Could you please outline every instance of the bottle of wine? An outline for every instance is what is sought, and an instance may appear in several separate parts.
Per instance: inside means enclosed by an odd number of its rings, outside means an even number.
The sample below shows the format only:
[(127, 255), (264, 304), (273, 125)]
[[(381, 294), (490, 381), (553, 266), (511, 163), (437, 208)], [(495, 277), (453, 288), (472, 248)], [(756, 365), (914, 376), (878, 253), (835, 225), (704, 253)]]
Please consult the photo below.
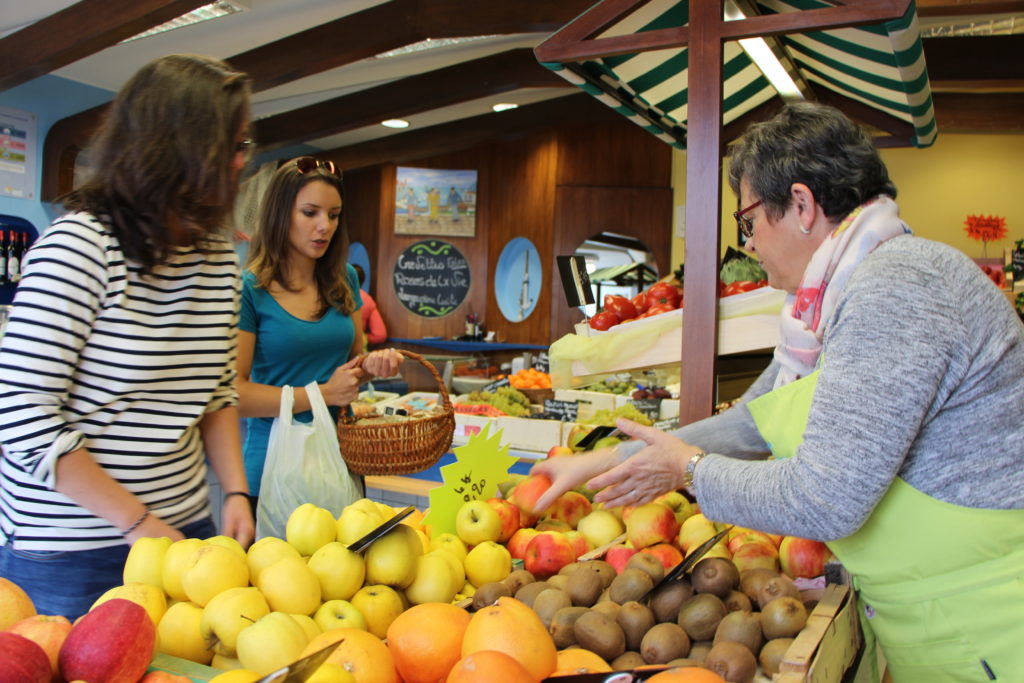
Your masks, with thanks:
[(20, 262), (21, 250), (20, 246), (19, 233), (9, 229), (8, 234), (6, 273), (7, 271), (7, 283), (16, 284), (20, 279)]

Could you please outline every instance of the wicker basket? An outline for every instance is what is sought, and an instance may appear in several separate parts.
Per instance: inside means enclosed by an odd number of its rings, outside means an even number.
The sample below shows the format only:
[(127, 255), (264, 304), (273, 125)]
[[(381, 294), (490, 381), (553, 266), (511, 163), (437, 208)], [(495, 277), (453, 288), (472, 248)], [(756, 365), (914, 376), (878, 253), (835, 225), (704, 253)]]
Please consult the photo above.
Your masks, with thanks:
[(353, 416), (342, 416), (338, 425), (338, 433), (340, 450), (351, 472), (364, 475), (394, 475), (414, 473), (427, 469), (438, 461), (450, 449), (455, 427), (454, 410), (442, 379), (433, 365), (416, 353), (400, 350), (401, 354), (424, 365), (438, 384), (443, 410), (440, 414), (426, 418), (398, 423), (366, 424), (356, 424), (357, 418)]

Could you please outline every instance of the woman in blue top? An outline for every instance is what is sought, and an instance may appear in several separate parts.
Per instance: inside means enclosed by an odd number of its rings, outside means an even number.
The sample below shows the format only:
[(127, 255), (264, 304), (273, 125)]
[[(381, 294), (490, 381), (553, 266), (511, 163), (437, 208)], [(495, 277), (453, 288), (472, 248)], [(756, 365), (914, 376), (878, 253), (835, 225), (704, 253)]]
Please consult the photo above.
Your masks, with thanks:
[[(302, 387), (315, 380), (334, 416), (357, 398), (360, 384), (377, 376), (394, 376), (403, 357), (391, 348), (360, 356), (363, 346), (362, 303), (355, 271), (347, 262), (348, 240), (343, 228), (339, 231), (343, 200), (342, 182), (332, 162), (302, 156), (282, 166), (274, 175), (261, 206), (259, 227), (251, 242), (247, 268), (244, 274), (238, 345), (238, 386), (240, 414), (248, 419), (244, 456), (251, 496), (258, 496), (271, 426), (279, 411), (282, 386)], [(294, 411), (299, 421), (311, 421), (310, 405), (305, 391), (294, 391)]]

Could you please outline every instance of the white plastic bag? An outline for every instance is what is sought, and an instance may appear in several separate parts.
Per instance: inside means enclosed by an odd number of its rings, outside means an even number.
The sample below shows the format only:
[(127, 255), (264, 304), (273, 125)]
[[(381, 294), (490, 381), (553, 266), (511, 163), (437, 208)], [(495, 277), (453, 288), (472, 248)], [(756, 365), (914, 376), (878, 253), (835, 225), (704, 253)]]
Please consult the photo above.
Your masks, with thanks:
[(362, 487), (350, 474), (340, 453), (335, 424), (316, 383), (312, 382), (305, 387), (312, 409), (313, 419), (311, 423), (297, 422), (293, 415), (293, 388), (289, 386), (282, 387), (280, 411), (272, 426), (268, 441), (267, 454), (261, 481), (257, 515), (257, 539), (272, 535), (284, 539), (287, 520), (295, 508), (307, 502), (329, 510), (337, 518), (343, 508), (363, 496)]

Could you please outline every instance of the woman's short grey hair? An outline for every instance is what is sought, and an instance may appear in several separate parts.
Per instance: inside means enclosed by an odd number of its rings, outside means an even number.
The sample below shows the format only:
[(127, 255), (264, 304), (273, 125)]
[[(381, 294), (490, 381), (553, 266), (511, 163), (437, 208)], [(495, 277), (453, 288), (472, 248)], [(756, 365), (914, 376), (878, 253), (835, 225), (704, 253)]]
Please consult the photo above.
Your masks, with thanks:
[(829, 220), (839, 220), (861, 204), (881, 193), (896, 198), (897, 191), (877, 150), (868, 134), (839, 110), (829, 106), (808, 102), (790, 103), (771, 120), (752, 125), (732, 151), (729, 175), (730, 186), (739, 197), (741, 180), (746, 180), (754, 198), (762, 201), (768, 215), (776, 220), (787, 210), (791, 202), (790, 188), (794, 182), (808, 185)]

